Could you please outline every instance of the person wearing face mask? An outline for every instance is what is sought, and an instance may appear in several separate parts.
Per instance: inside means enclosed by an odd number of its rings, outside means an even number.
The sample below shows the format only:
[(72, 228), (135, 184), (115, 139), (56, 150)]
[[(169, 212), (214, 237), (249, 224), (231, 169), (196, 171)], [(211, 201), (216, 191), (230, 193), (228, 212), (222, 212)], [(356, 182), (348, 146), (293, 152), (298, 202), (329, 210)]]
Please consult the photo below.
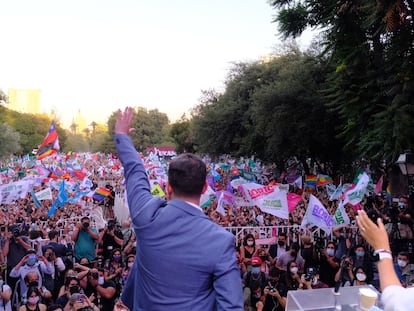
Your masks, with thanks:
[(92, 302), (102, 311), (113, 311), (113, 310), (117, 296), (116, 293), (116, 283), (112, 280), (105, 281), (104, 277), (104, 273), (103, 269), (98, 269), (94, 268), (89, 271), (88, 277), (88, 284), (85, 293), (89, 298), (93, 294)]
[(295, 261), (296, 264), (300, 272), (303, 272), (304, 268), (304, 260), (299, 251), (300, 247), (298, 243), (294, 242), (291, 246), (290, 250), (279, 257), (276, 263), (276, 267), (280, 270), (284, 271), (288, 271), (287, 266), (290, 261)]
[(240, 251), (241, 259), (245, 264), (248, 271), (250, 271), (252, 267), (251, 262), (251, 260), (255, 253), (256, 252), (255, 239), (253, 235), (249, 233), (244, 237), (243, 244), (240, 248)]
[(74, 242), (75, 242), (74, 253), (77, 260), (80, 260), (80, 258), (85, 257), (90, 261), (94, 260), (96, 256), (96, 244), (99, 237), (97, 230), (95, 228), (91, 228), (90, 220), (88, 216), (81, 217), (81, 223), (78, 223), (71, 237)]
[(124, 239), (122, 231), (117, 228), (115, 220), (111, 219), (107, 221), (107, 225), (100, 233), (100, 239), (102, 242), (102, 255), (105, 260), (111, 259), (114, 249), (121, 249), (124, 243)]
[(306, 273), (302, 274), (301, 278), (302, 282), (304, 285), (303, 289), (311, 289), (328, 288), (329, 286), (320, 280), (320, 276), (317, 268), (313, 267), (308, 267), (306, 271)]
[(12, 270), (9, 275), (14, 278), (20, 278), (20, 291), (21, 297), (25, 296), (28, 288), (25, 281), (27, 275), (31, 272), (33, 272), (38, 275), (38, 282), (41, 287), (43, 285), (42, 278), (42, 274), (46, 273), (53, 274), (52, 265), (44, 256), (40, 256), (36, 255), (36, 251), (33, 249), (29, 249), (27, 253)]
[(286, 306), (287, 288), (285, 284), (280, 280), (283, 272), (275, 267), (271, 267), (269, 274), (269, 278), (268, 283), (265, 287), (263, 291), (264, 297), (264, 304), (263, 311), (284, 311)]
[(44, 257), (48, 260), (51, 265), (51, 270), (54, 272), (50, 274), (45, 272), (43, 275), (43, 284), (48, 290), (52, 292), (52, 297), (54, 300), (57, 298), (60, 287), (63, 285), (63, 273), (66, 268), (62, 258), (57, 257), (53, 247), (48, 244), (43, 251)]
[(57, 298), (56, 303), (62, 306), (66, 306), (71, 296), (76, 293), (83, 293), (83, 292), (80, 286), (79, 279), (76, 277), (71, 276), (66, 278), (64, 286), (65, 291), (62, 295)]
[(366, 285), (368, 284), (367, 279), (367, 274), (363, 267), (361, 266), (355, 268), (354, 271), (355, 280), (354, 285), (359, 286)]
[(287, 244), (287, 236), (285, 232), (279, 232), (277, 238), (277, 242), (276, 244), (272, 244), (269, 249), (269, 253), (275, 262), (277, 261), (277, 257), (278, 259), (282, 254), (286, 253), (289, 249), (288, 245)]
[[(12, 294), (12, 290), (10, 286), (8, 284), (4, 283), (3, 277), (5, 273), (1, 273), (0, 276), (0, 310), (8, 311), (12, 311), (11, 300)], [(4, 310), (3, 308), (4, 306)]]
[(119, 294), (121, 290), (122, 282), (122, 273), (124, 266), (122, 261), (122, 257), (121, 250), (119, 249), (114, 249), (112, 252), (111, 259), (112, 260), (108, 261), (104, 268), (104, 277), (105, 281), (113, 280), (117, 286), (117, 294)]
[(287, 287), (288, 290), (292, 290), (303, 289), (304, 285), (301, 279), (301, 278), (297, 264), (293, 259), (292, 261), (288, 262), (287, 266), (287, 270), (285, 276), (285, 283)]
[(19, 307), (18, 311), (46, 311), (48, 307), (44, 304), (40, 302), (41, 295), (39, 290), (36, 286), (31, 286), (27, 291), (27, 302), (23, 305)]
[(365, 248), (364, 245), (360, 244), (355, 247), (355, 254), (352, 258), (354, 264), (354, 268), (362, 267), (366, 274), (367, 278), (367, 283), (371, 283), (373, 280), (373, 261), (370, 257)]
[(394, 269), (403, 287), (408, 287), (414, 285), (414, 267), (409, 261), (409, 255), (407, 252), (401, 251), (403, 252), (399, 252), (397, 257), (397, 261), (394, 265)]
[(321, 281), (325, 283), (330, 287), (335, 287), (335, 275), (339, 268), (340, 264), (340, 260), (335, 257), (336, 244), (332, 241), (329, 241), (326, 246), (326, 248), (322, 249), (320, 255), (320, 265), (319, 269)]
[(252, 266), (251, 271), (246, 272), (243, 277), (244, 288), (243, 291), (244, 300), (244, 304), (248, 306), (255, 306), (256, 301), (251, 297), (254, 295), (254, 285), (258, 283), (261, 288), (265, 287), (267, 283), (267, 278), (264, 272), (262, 272), (260, 268), (262, 261), (259, 257), (252, 257), (251, 262)]
[(122, 284), (125, 284), (126, 280), (127, 280), (133, 266), (135, 258), (135, 255), (133, 254), (129, 255), (128, 255), (126, 259), (126, 263), (123, 270), (122, 275)]

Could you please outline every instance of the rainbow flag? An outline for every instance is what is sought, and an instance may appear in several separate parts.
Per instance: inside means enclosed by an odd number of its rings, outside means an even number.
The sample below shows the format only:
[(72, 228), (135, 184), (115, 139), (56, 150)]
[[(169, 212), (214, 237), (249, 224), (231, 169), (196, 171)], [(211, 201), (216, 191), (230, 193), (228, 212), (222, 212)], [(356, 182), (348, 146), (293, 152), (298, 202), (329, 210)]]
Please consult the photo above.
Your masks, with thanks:
[(111, 194), (111, 191), (109, 189), (102, 187), (98, 187), (95, 191), (92, 197), (93, 197), (93, 199), (100, 202), (105, 199), (105, 198)]
[(386, 197), (388, 202), (391, 203), (392, 196), (391, 195), (391, 187), (390, 183), (389, 183), (386, 188)]
[(307, 192), (313, 192), (311, 191), (316, 190), (317, 180), (318, 182), (318, 176), (314, 175), (306, 175), (305, 178), (305, 188)]

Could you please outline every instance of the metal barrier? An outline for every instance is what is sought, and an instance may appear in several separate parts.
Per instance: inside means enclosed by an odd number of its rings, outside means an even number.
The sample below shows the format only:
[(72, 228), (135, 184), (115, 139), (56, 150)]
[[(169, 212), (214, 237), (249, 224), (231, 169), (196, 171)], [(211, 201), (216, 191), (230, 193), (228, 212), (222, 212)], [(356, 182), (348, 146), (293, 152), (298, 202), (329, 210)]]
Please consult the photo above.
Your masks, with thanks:
[[(263, 240), (267, 239), (274, 238), (281, 232), (287, 233), (288, 242), (296, 241), (301, 245), (301, 236), (305, 234), (310, 236), (312, 238), (318, 237), (325, 238), (327, 242), (332, 236), (332, 231), (326, 234), (324, 231), (316, 227), (311, 229), (307, 228), (303, 228), (298, 225), (292, 225), (290, 226), (262, 226), (252, 227), (248, 226), (238, 227), (223, 227), (228, 231), (232, 233), (235, 237), (236, 245), (239, 246), (241, 245), (245, 236), (250, 233), (254, 236), (256, 240)], [(355, 237), (358, 231), (358, 226), (348, 226), (349, 232), (348, 234), (353, 237)], [(275, 241), (272, 244), (276, 243), (276, 239)]]

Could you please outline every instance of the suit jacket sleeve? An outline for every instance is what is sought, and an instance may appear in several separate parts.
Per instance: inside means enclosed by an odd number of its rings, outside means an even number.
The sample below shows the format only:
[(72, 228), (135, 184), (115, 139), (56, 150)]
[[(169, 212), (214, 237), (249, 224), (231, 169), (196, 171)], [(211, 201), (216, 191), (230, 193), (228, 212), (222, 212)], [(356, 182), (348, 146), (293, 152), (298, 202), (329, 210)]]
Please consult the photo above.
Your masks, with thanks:
[(241, 277), (239, 268), (237, 265), (237, 260), (234, 249), (234, 241), (231, 239), (226, 239), (224, 252), (222, 254), (222, 258), (217, 262), (214, 274), (214, 287), (216, 292), (217, 310), (243, 310), (243, 293)]
[[(119, 158), (124, 168), (124, 174), (126, 182), (127, 196), (131, 219), (135, 226), (141, 226), (147, 223), (155, 212), (155, 210), (149, 211), (147, 204), (150, 200), (154, 200), (151, 194), (150, 187), (147, 174), (142, 161), (134, 147), (132, 142), (129, 136), (124, 134), (115, 134), (115, 143)], [(161, 198), (157, 198), (160, 202), (158, 206), (162, 204), (163, 200)], [(151, 206), (157, 206), (156, 204)]]

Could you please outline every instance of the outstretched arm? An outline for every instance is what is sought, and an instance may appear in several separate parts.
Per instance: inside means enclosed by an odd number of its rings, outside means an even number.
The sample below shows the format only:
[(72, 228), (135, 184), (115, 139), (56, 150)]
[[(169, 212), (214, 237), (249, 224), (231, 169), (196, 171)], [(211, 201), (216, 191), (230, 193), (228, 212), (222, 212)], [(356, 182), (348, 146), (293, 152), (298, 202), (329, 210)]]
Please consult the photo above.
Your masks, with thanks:
[[(361, 234), (366, 240), (376, 251), (381, 249), (391, 253), (390, 248), (387, 232), (381, 219), (378, 218), (377, 225), (369, 218), (365, 211), (359, 210), (356, 218)], [(393, 285), (402, 286), (396, 274), (393, 266), (393, 262), (392, 258), (383, 258), (378, 263), (378, 273), (379, 271), (381, 289), (382, 291), (389, 286)]]

